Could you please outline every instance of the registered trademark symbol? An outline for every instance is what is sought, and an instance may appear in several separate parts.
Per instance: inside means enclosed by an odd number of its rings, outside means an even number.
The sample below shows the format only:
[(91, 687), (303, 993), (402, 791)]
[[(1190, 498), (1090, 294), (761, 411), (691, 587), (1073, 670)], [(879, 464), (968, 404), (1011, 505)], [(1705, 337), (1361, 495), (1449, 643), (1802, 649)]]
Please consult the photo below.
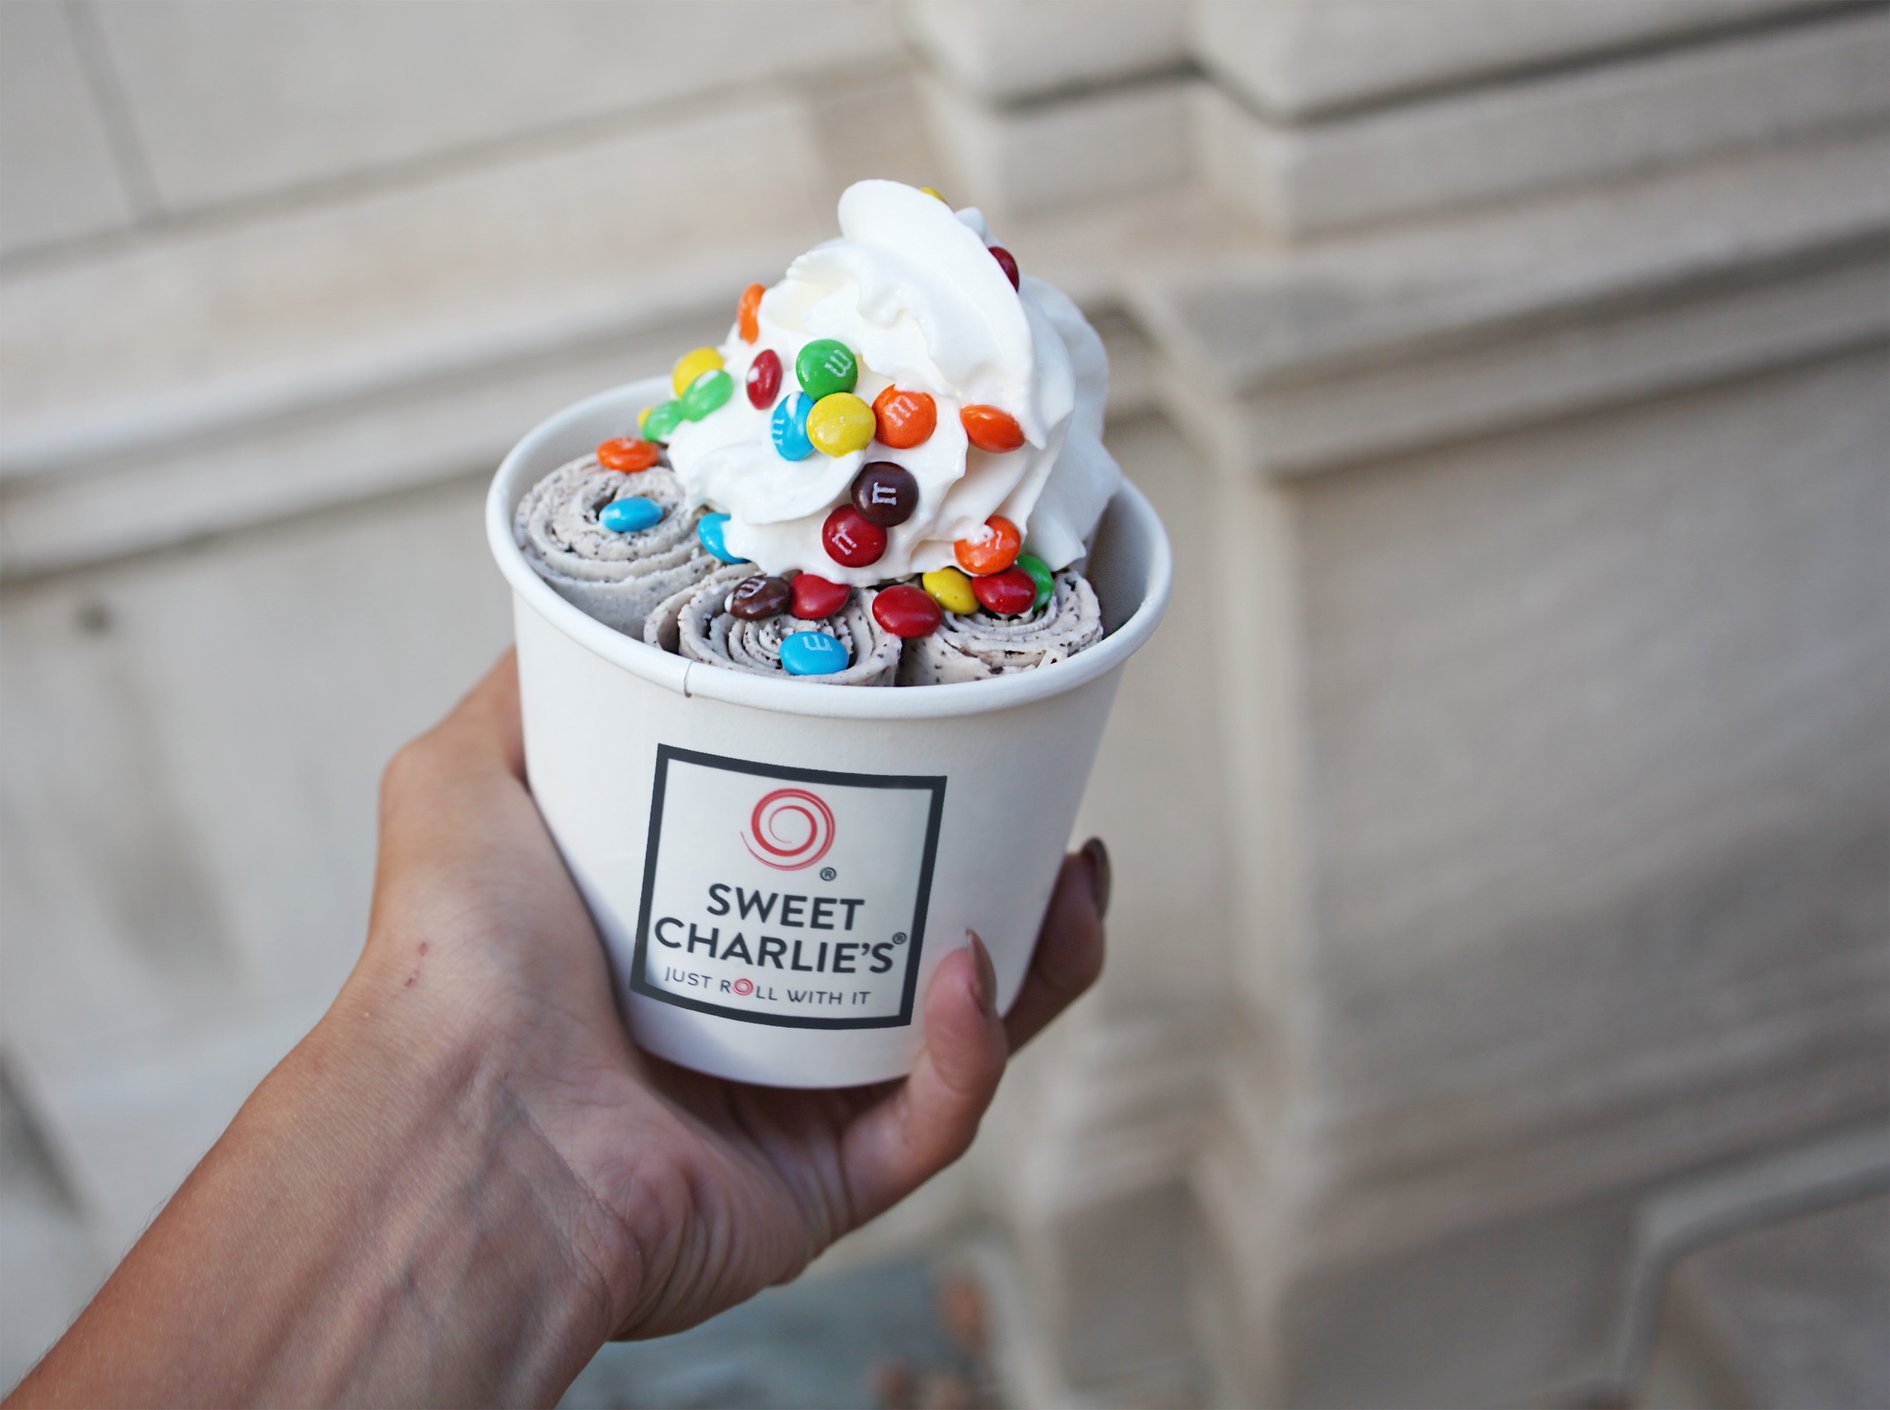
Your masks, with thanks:
[(820, 878), (824, 881), (832, 881), (836, 879), (837, 875), (836, 869), (832, 867), (823, 867), (819, 874)]
[(908, 936), (906, 932), (901, 931), (893, 934), (890, 941), (895, 944), (903, 944), (907, 942)]

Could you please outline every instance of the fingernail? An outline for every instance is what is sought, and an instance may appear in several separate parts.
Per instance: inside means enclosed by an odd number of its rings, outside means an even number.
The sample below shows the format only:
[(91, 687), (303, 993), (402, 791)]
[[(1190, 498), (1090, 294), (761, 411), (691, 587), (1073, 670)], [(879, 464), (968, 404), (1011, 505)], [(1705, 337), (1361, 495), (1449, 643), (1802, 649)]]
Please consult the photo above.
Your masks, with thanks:
[(1112, 887), (1112, 869), (1107, 849), (1100, 837), (1092, 837), (1081, 847), (1081, 853), (1089, 865), (1092, 894), (1098, 916), (1105, 916), (1109, 905)]
[(973, 993), (980, 1009), (987, 1018), (995, 1016), (997, 992), (997, 982), (994, 966), (985, 944), (976, 932), (968, 929), (966, 935), (974, 960), (974, 976)]

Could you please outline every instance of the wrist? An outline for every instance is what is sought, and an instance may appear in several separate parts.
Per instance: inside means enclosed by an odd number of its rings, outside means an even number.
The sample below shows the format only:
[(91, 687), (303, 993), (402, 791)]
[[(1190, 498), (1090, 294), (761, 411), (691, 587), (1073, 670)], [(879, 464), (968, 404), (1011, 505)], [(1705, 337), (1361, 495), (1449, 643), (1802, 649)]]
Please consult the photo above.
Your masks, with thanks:
[(553, 1399), (611, 1333), (621, 1292), (608, 1273), (624, 1265), (613, 1250), (619, 1234), (544, 1137), (517, 1095), (502, 1034), (481, 1042), (475, 1026), (421, 1004), (365, 1005), (351, 983), (330, 1013), (261, 1088), (240, 1122), (246, 1136), (311, 1152), (310, 1168), (322, 1171), (318, 1204), (336, 1217), (308, 1235), (337, 1242), (331, 1254), (348, 1265), (336, 1310), (344, 1345), (353, 1331), (380, 1354), (355, 1354), (360, 1392), (423, 1384), (477, 1398), (521, 1402)]

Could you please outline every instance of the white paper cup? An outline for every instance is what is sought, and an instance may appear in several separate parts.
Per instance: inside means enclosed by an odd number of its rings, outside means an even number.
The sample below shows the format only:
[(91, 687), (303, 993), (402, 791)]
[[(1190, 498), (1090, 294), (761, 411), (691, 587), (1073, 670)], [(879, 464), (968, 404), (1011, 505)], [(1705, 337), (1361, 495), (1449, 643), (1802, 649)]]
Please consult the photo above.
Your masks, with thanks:
[(975, 929), (991, 950), (1004, 1009), (1018, 992), (1124, 664), (1155, 628), (1170, 595), (1171, 553), (1161, 524), (1143, 496), (1126, 483), (1107, 509), (1088, 568), (1110, 629), (1103, 642), (1060, 664), (995, 680), (905, 688), (844, 687), (756, 677), (675, 657), (616, 632), (571, 606), (535, 575), (513, 540), (513, 513), (528, 486), (633, 424), (636, 411), (669, 395), (660, 377), (604, 393), (561, 411), (528, 434), (501, 464), (487, 501), (490, 548), (513, 590), (528, 772), (537, 804), (595, 918), (609, 953), (619, 1003), (635, 1041), (660, 1056), (714, 1075), (777, 1086), (839, 1087), (901, 1076), (923, 1043), (921, 999), (933, 969)]

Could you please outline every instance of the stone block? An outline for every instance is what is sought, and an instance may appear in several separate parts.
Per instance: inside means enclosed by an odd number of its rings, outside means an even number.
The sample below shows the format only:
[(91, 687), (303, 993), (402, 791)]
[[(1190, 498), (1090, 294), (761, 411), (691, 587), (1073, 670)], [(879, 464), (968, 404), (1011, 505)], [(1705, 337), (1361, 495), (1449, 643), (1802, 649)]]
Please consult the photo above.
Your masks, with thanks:
[(1178, 69), (1187, 59), (1188, 6), (1180, 0), (906, 0), (901, 12), (917, 45), (954, 87), (985, 103), (1015, 103), (1069, 90), (1119, 82), (1127, 78)]
[(6, 193), (0, 203), (0, 256), (125, 227), (134, 217), (135, 202), (114, 161), (106, 120), (89, 85), (67, 7), (45, 0), (22, 0), (0, 8), (0, 182)]
[(954, 179), (947, 194), (958, 204), (976, 204), (998, 218), (1065, 209), (1179, 185), (1190, 175), (1192, 156), (1192, 101), (1197, 84), (1184, 76), (1146, 84), (1097, 90), (1019, 109), (991, 108), (963, 91), (933, 79), (923, 86), (933, 139)]
[(1429, 0), (1418, 6), (1395, 0), (1280, 0), (1258, 5), (1239, 0), (1195, 0), (1190, 50), (1209, 73), (1271, 115), (1299, 117), (1385, 102), (1413, 93), (1480, 82), (1527, 82), (1537, 70), (1605, 60), (1617, 51), (1764, 23), (1785, 15), (1807, 16), (1833, 7), (1794, 0), (1590, 0), (1580, 4), (1491, 4), (1483, 0)]
[[(830, 229), (833, 209), (804, 103), (792, 98), (759, 96), (524, 161), (497, 163), (323, 204), (285, 208), (245, 221), (178, 227), (91, 260), (0, 278), (0, 374), (7, 382), (0, 474), (12, 476), (227, 429), (232, 422), (289, 417), (499, 360), (535, 355), (694, 307), (707, 285), (736, 290)], [(688, 186), (690, 200), (650, 203), (644, 184)], [(757, 127), (771, 134), (766, 145), (743, 140)]]
[(1777, 143), (1881, 119), (1890, 109), (1890, 88), (1881, 77), (1890, 64), (1890, 14), (1855, 11), (1732, 43), (1686, 48), (1538, 77), (1526, 83), (1453, 91), (1353, 114), (1304, 123), (1283, 122), (1253, 112), (1220, 88), (1204, 87), (1199, 95), (1199, 158), (1206, 176), (1226, 198), (1292, 239), (1338, 228), (1449, 211), (1556, 187), (1606, 180), (1736, 147)]
[(1873, 1406), (1890, 1404), (1890, 1350), (1886, 1350), (1884, 1328), (1890, 1325), (1890, 1196), (1879, 1194), (1732, 1235), (1683, 1259), (1672, 1271), (1645, 1393), (1652, 1402), (1682, 1410), (1812, 1406)]
[(73, 1319), (104, 1278), (108, 1265), (90, 1239), (53, 1161), (10, 1082), (0, 1079), (0, 1247), (6, 1254), (0, 1261), (0, 1394), (10, 1391)]
[(1353, 232), (1294, 248), (1268, 244), (1223, 218), (1219, 246), (1184, 247), (1177, 258), (1151, 261), (1124, 277), (1127, 304), (1171, 363), (1209, 389), (1231, 392), (1376, 363), (1414, 360), (1480, 336), (1654, 305), (1674, 292), (1745, 280), (1836, 252), (1880, 248), (1890, 221), (1889, 145), (1878, 131), (1770, 152), (1730, 157), (1607, 187), (1390, 230)]
[[(708, 5), (497, 2), (466, 10), (425, 6), (239, 5), (159, 3), (99, 6), (96, 19), (158, 191), (167, 209), (185, 210), (353, 177), (474, 147), (582, 129), (625, 117), (644, 130), (665, 127), (669, 109), (712, 93), (729, 97), (787, 73), (824, 69), (836, 53), (856, 64), (873, 65), (897, 52), (896, 34), (887, 5), (850, 0), (820, 0), (789, 6), (746, 0)], [(675, 189), (670, 179), (646, 164), (624, 164), (610, 178), (647, 216), (649, 192)]]
[[(1236, 963), (1251, 1025), (1222, 1051), (1222, 1102), (1202, 1173), (1207, 1222), (1246, 1320), (1220, 1340), (1252, 1357), (1250, 1395), (1297, 1404), (1487, 1403), (1612, 1382), (1640, 1202), (1692, 1171), (1809, 1141), (1889, 1112), (1890, 891), (1881, 861), (1890, 840), (1890, 568), (1879, 530), (1890, 495), (1890, 419), (1877, 392), (1890, 365), (1875, 351), (1279, 487), (1228, 487), (1228, 498), (1266, 503), (1292, 554), (1297, 768), (1284, 787), (1256, 768), (1228, 785), (1269, 805), (1241, 813), (1230, 843), (1241, 856), (1296, 834), (1280, 904), (1266, 912), (1242, 889)], [(1251, 540), (1252, 507), (1216, 508), (1225, 560)]]

